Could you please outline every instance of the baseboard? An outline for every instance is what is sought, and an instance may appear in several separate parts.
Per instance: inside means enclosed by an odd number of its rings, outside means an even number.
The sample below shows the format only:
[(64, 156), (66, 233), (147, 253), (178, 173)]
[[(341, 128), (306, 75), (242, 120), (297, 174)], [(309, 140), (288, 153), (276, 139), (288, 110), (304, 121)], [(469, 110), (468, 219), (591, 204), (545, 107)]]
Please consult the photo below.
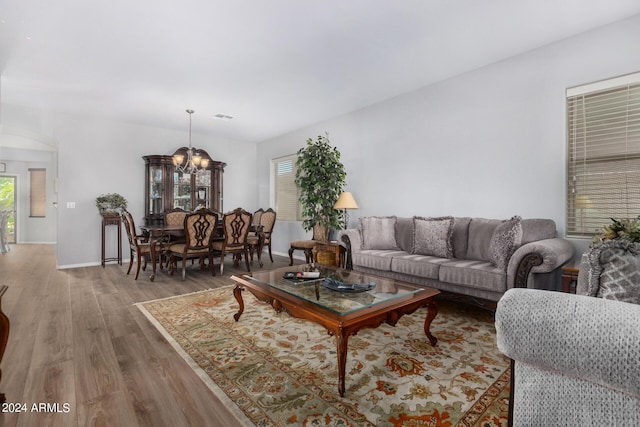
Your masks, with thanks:
[(88, 263), (73, 264), (63, 265), (57, 265), (57, 269), (59, 270), (75, 268), (79, 268), (96, 266), (100, 266), (102, 262), (90, 262)]

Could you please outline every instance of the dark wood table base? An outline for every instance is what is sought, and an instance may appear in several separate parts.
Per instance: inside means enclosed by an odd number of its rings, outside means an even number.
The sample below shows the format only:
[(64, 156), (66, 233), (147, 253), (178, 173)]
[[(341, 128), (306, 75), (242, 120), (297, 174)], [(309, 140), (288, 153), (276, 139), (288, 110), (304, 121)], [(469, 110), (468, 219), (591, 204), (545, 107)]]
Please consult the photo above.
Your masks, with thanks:
[(382, 310), (371, 316), (364, 317), (360, 320), (352, 322), (334, 322), (324, 321), (321, 316), (311, 310), (304, 309), (301, 305), (293, 301), (286, 300), (251, 287), (243, 286), (237, 282), (233, 292), (239, 306), (238, 312), (234, 314), (234, 319), (238, 322), (244, 310), (244, 304), (242, 293), (246, 288), (259, 300), (270, 304), (278, 313), (284, 310), (294, 317), (313, 321), (325, 327), (330, 334), (336, 337), (339, 384), (338, 388), (341, 398), (345, 393), (345, 383), (348, 340), (350, 336), (365, 328), (376, 328), (384, 323), (394, 326), (403, 315), (414, 313), (419, 307), (427, 306), (428, 309), (424, 324), (424, 331), (431, 345), (436, 346), (437, 338), (431, 334), (430, 329), (431, 324), (438, 312), (434, 296), (430, 298), (413, 302), (388, 310)]

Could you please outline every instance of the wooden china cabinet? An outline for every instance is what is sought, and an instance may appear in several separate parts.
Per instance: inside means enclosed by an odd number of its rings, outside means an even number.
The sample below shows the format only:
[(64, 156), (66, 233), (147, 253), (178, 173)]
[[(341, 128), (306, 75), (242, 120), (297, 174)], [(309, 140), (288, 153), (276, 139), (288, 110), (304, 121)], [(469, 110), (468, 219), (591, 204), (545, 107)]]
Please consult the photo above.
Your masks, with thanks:
[(175, 170), (172, 156), (164, 155), (143, 156), (145, 163), (145, 225), (153, 225), (162, 224), (164, 220), (164, 212), (176, 208), (181, 208), (187, 211), (192, 211), (199, 207), (205, 207), (218, 212), (223, 212), (223, 174), (226, 163), (215, 161), (211, 161), (206, 169), (193, 174), (183, 174)]

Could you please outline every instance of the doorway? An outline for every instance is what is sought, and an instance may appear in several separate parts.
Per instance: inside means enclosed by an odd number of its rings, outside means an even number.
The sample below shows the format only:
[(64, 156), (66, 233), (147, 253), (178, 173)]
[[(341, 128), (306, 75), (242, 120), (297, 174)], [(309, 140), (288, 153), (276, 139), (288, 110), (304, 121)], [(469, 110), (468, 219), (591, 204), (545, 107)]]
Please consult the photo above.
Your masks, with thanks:
[[(16, 243), (16, 196), (17, 190), (16, 182), (17, 180), (15, 176), (0, 175), (0, 212), (7, 214), (6, 231), (7, 243)], [(4, 220), (0, 225), (4, 226)]]

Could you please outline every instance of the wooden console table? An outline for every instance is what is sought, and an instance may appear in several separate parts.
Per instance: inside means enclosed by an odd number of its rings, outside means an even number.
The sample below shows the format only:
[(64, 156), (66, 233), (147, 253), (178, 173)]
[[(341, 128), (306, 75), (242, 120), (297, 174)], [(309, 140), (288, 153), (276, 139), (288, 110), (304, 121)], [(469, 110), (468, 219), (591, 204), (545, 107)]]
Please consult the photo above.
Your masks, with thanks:
[[(102, 216), (102, 240), (101, 263), (102, 267), (105, 267), (105, 263), (111, 261), (117, 261), (119, 265), (122, 265), (122, 257), (121, 226), (122, 220), (119, 215), (115, 216)], [(107, 227), (113, 225), (117, 226), (117, 257), (113, 257), (107, 258), (105, 248), (105, 231)]]

